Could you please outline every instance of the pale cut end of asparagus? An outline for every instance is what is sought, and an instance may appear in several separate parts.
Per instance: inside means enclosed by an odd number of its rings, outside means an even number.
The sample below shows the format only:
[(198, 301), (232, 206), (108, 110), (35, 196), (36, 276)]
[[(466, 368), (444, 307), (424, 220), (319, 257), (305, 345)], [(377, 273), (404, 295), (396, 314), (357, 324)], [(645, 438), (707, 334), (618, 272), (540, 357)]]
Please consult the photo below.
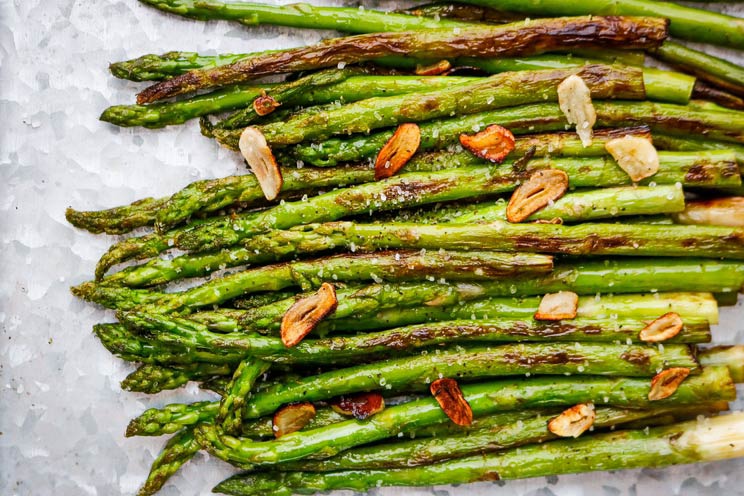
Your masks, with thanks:
[(266, 199), (270, 201), (276, 199), (282, 187), (283, 181), (282, 175), (277, 163), (263, 133), (258, 129), (254, 127), (248, 127), (242, 133), (239, 140), (239, 148), (242, 155), (255, 175), (263, 192)]
[(658, 153), (650, 140), (643, 138), (632, 136), (627, 136), (608, 141), (605, 145), (606, 149), (619, 165), (628, 175), (632, 181), (637, 182), (654, 175), (659, 171), (660, 165)]
[(716, 366), (727, 366), (734, 382), (739, 383), (744, 383), (744, 345), (733, 345), (731, 346), (717, 346), (712, 348), (701, 350), (698, 357), (700, 364), (705, 367)]
[(715, 225), (735, 227), (744, 227), (744, 197), (727, 197), (725, 198), (718, 198), (709, 200), (688, 202), (684, 211), (675, 215), (675, 221), (681, 224), (708, 225)]
[(734, 412), (730, 414), (689, 422), (682, 435), (673, 441), (674, 446), (681, 450), (689, 450), (695, 452), (699, 457), (701, 461), (713, 461), (740, 457), (744, 457), (744, 412)]
[(593, 127), (596, 122), (596, 112), (592, 103), (591, 92), (589, 88), (583, 79), (576, 75), (571, 75), (560, 83), (557, 89), (559, 107), (564, 114), (569, 124), (575, 124), (577, 134), (581, 140), (584, 147), (588, 147), (592, 144), (593, 134)]

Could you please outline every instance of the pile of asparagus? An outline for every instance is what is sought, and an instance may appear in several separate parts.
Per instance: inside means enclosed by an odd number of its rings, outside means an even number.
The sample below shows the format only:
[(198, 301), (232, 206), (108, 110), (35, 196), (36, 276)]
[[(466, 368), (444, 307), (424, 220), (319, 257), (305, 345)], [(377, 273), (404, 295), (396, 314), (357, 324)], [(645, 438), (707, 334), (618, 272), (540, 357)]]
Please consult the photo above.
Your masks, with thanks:
[[(744, 284), (744, 68), (668, 40), (669, 36), (744, 49), (744, 24), (739, 19), (669, 3), (642, 1), (471, 0), (466, 4), (434, 4), (392, 14), (348, 7), (280, 6), (200, 0), (141, 0), (164, 11), (198, 19), (228, 19), (248, 25), (269, 24), (360, 33), (301, 48), (260, 53), (207, 56), (179, 52), (111, 64), (113, 75), (137, 81), (159, 81), (138, 94), (138, 104), (109, 107), (101, 118), (121, 126), (162, 127), (200, 117), (203, 134), (242, 154), (253, 173), (193, 183), (167, 198), (150, 198), (102, 211), (67, 210), (70, 223), (94, 233), (125, 234), (144, 227), (149, 233), (122, 238), (101, 257), (92, 280), (71, 288), (75, 295), (115, 311), (119, 322), (95, 325), (94, 333), (112, 354), (139, 365), (121, 384), (124, 390), (153, 394), (194, 382), (218, 395), (215, 400), (149, 409), (129, 423), (126, 436), (173, 435), (153, 464), (139, 495), (152, 495), (201, 449), (246, 471), (219, 484), (214, 491), (234, 495), (290, 495), (334, 489), (364, 490), (385, 485), (432, 485), (687, 463), (744, 456), (744, 413), (725, 413), (744, 377), (744, 345), (708, 346), (720, 305), (734, 305)], [(684, 72), (643, 67), (646, 53)], [(289, 74), (283, 82), (252, 81), (274, 74)]]

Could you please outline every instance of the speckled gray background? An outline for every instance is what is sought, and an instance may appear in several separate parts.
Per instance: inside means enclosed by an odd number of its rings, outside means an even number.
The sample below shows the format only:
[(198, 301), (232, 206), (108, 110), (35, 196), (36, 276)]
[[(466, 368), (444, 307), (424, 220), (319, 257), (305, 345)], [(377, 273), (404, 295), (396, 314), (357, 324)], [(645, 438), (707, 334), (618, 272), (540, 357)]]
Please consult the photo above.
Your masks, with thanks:
[[(129, 419), (148, 407), (197, 398), (193, 388), (152, 397), (121, 392), (118, 383), (132, 368), (109, 355), (90, 334), (93, 323), (112, 319), (112, 315), (71, 298), (68, 286), (90, 278), (96, 260), (114, 239), (76, 231), (65, 222), (63, 214), (66, 206), (95, 209), (126, 203), (145, 196), (168, 194), (196, 179), (225, 176), (239, 170), (238, 158), (199, 136), (195, 123), (165, 130), (119, 129), (96, 120), (107, 104), (130, 102), (138, 85), (115, 80), (105, 69), (108, 62), (152, 52), (187, 50), (207, 52), (250, 51), (299, 45), (320, 39), (324, 33), (276, 28), (248, 29), (225, 23), (199, 23), (167, 16), (140, 5), (136, 0), (0, 0), (0, 185), (0, 419), (0, 495), (133, 495), (165, 439), (123, 438), (124, 429)], [(744, 460), (688, 467), (575, 476), (450, 488), (371, 491), (379, 495), (595, 495), (744, 495)], [(213, 485), (233, 471), (227, 465), (200, 455), (166, 486), (162, 495), (207, 494)], [(716, 330), (718, 342), (744, 341), (742, 300), (736, 309), (724, 309), (722, 326)]]

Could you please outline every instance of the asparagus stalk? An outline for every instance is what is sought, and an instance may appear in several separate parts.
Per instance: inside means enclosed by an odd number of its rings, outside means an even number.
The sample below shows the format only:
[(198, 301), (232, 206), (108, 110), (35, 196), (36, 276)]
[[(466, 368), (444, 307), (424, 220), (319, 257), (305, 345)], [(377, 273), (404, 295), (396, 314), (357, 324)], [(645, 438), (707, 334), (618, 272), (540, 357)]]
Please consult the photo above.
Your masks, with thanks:
[(167, 442), (161, 452), (153, 463), (146, 481), (137, 494), (139, 496), (150, 496), (156, 494), (164, 485), (167, 480), (174, 474), (200, 450), (200, 446), (195, 439), (192, 427), (188, 427), (181, 430)]
[[(399, 249), (455, 250), (459, 249), (480, 250), (521, 251), (576, 255), (668, 256), (677, 257), (695, 256), (719, 258), (744, 259), (744, 232), (739, 228), (722, 226), (586, 223), (571, 226), (533, 223), (513, 224), (495, 218), (501, 214), (499, 204), (492, 208), (485, 208), (465, 217), (462, 221), (486, 221), (488, 224), (466, 224), (457, 219), (453, 223), (420, 225), (416, 223), (363, 224), (348, 222), (338, 222), (326, 224), (310, 224), (283, 232), (273, 232), (260, 238), (261, 244), (252, 243), (265, 257), (269, 254), (289, 255), (315, 253), (331, 249), (348, 248), (352, 250)], [(283, 273), (293, 269), (294, 265), (265, 269), (256, 269), (255, 275), (270, 270), (280, 271), (272, 286), (256, 284), (251, 291), (283, 289), (300, 281)], [(79, 296), (85, 298), (90, 282), (72, 289)], [(243, 275), (231, 275), (220, 280), (230, 285)], [(350, 276), (338, 273), (338, 281), (351, 281)], [(530, 259), (517, 259), (512, 263), (529, 265)], [(230, 292), (233, 298), (239, 296), (239, 287)], [(201, 275), (190, 271), (179, 275)], [(343, 259), (331, 258), (336, 263)], [(220, 283), (215, 288), (225, 285)]]
[[(147, 410), (128, 424), (126, 436), (158, 436), (176, 432), (183, 428), (203, 422), (209, 422), (218, 412), (220, 402), (198, 402), (190, 404), (171, 404), (159, 409), (153, 408)], [(730, 370), (736, 370), (737, 366), (735, 361), (738, 357), (727, 352), (711, 352), (721, 366), (712, 366), (712, 358), (704, 357), (711, 364), (704, 368), (701, 375), (691, 376), (682, 384), (675, 395), (665, 401), (671, 406), (707, 403), (719, 400), (728, 400), (733, 399)], [(614, 392), (612, 402), (608, 399), (603, 403), (636, 408), (660, 405), (646, 403), (645, 399), (648, 385), (648, 380), (637, 381), (625, 377), (620, 384), (634, 384), (642, 389), (633, 391), (630, 399), (622, 400), (620, 389)], [(264, 417), (250, 421), (244, 420), (243, 427), (243, 436), (254, 438), (273, 437), (271, 417)], [(329, 408), (319, 408), (316, 416), (308, 425), (305, 430), (311, 430), (347, 420)], [(415, 429), (416, 436), (435, 436), (447, 432), (447, 426), (441, 426), (432, 431)], [(613, 382), (609, 378), (600, 380), (598, 377), (590, 379), (596, 383), (604, 383), (601, 387), (605, 387)], [(531, 383), (545, 384), (549, 379), (537, 377), (530, 380)], [(603, 399), (609, 397), (601, 391), (594, 397)], [(633, 397), (644, 398), (639, 404), (634, 404)], [(543, 408), (560, 404), (534, 404)], [(521, 408), (516, 402), (509, 410)], [(566, 378), (567, 385), (573, 382)], [(408, 433), (412, 431), (403, 429)]]
[(132, 203), (132, 204), (99, 211), (81, 212), (68, 207), (65, 218), (73, 225), (87, 230), (93, 233), (123, 234), (138, 228), (151, 225), (158, 212), (167, 205), (167, 198), (146, 198)]
[(254, 78), (279, 72), (289, 72), (335, 66), (339, 63), (350, 64), (392, 55), (419, 56), (437, 58), (464, 56), (490, 57), (528, 55), (564, 49), (612, 47), (624, 49), (643, 49), (656, 47), (666, 38), (667, 30), (666, 21), (650, 18), (628, 18), (579, 17), (541, 20), (496, 26), (475, 27), (457, 30), (436, 30), (365, 34), (326, 41), (317, 45), (287, 50), (280, 53), (244, 59), (229, 65), (201, 71), (193, 71), (149, 87), (138, 95), (137, 103), (143, 104), (203, 89), (243, 82)]
[[(656, 259), (629, 258), (620, 260), (601, 262), (593, 261), (571, 264), (557, 265), (553, 273), (540, 277), (525, 277), (477, 284), (469, 280), (470, 285), (464, 285), (460, 291), (465, 293), (470, 292), (475, 296), (527, 296), (562, 290), (574, 291), (579, 294), (594, 294), (606, 290), (608, 283), (613, 293), (634, 293), (646, 291), (691, 291), (734, 292), (744, 285), (744, 264), (733, 261), (707, 261), (703, 259)], [(236, 278), (226, 280), (222, 278), (189, 291), (164, 295), (157, 293), (149, 307), (159, 306), (167, 301), (172, 308), (184, 305), (191, 309), (221, 303), (237, 296), (238, 291), (232, 283)], [(125, 310), (139, 306), (139, 301), (126, 299), (131, 289), (85, 282), (74, 291), (81, 297), (108, 307)], [(451, 296), (453, 288), (442, 283), (438, 293), (436, 285), (426, 286), (425, 302)], [(249, 281), (254, 275), (267, 274), (271, 269), (261, 268), (256, 274), (250, 271), (243, 273)], [(324, 279), (333, 280), (333, 273), (329, 270), (324, 272)], [(397, 305), (402, 300), (391, 294)], [(314, 285), (322, 282), (316, 275)], [(322, 259), (315, 264), (320, 265), (324, 263)], [(368, 303), (374, 305), (374, 299)]]
[(447, 19), (437, 19), (396, 13), (367, 10), (362, 11), (355, 7), (319, 7), (308, 4), (298, 4), (278, 6), (246, 2), (234, 2), (226, 3), (216, 0), (203, 1), (185, 0), (140, 0), (145, 3), (163, 11), (199, 20), (232, 20), (248, 26), (275, 25), (299, 28), (326, 29), (357, 33), (403, 31), (422, 29), (447, 29), (471, 27), (473, 25)]
[[(645, 95), (642, 73), (638, 68), (588, 65), (577, 68), (558, 70), (510, 72), (437, 90), (386, 97), (371, 98), (350, 104), (318, 111), (313, 109), (299, 113), (284, 121), (258, 126), (268, 143), (273, 146), (287, 146), (305, 141), (326, 139), (334, 135), (360, 133), (384, 127), (394, 126), (402, 122), (416, 122), (459, 115), (467, 115), (504, 107), (546, 101), (557, 101), (557, 85), (571, 75), (577, 75), (583, 79), (592, 91), (592, 97), (600, 99), (607, 98), (644, 99)], [(216, 139), (221, 142), (221, 133), (215, 132)]]
[[(744, 142), (744, 112), (725, 111), (704, 111), (686, 106), (651, 102), (607, 102), (595, 101), (594, 105), (597, 116), (597, 127), (620, 127), (646, 125), (650, 127), (655, 137), (657, 133), (672, 135), (700, 137), (739, 144)], [(419, 152), (444, 148), (455, 143), (461, 133), (471, 133), (496, 122), (516, 134), (563, 130), (569, 125), (557, 104), (543, 103), (486, 112), (453, 119), (420, 124), (421, 138)], [(323, 141), (322, 146), (302, 144), (286, 149), (284, 153), (307, 164), (324, 166), (357, 161), (374, 157), (392, 135), (392, 131), (384, 131), (373, 134), (346, 139), (336, 138)], [(240, 132), (224, 131), (219, 135), (223, 145), (237, 148)]]
[(683, 39), (739, 48), (744, 48), (744, 27), (738, 18), (715, 12), (679, 5), (675, 3), (656, 1), (652, 3), (642, 0), (624, 0), (609, 2), (605, 0), (591, 0), (569, 3), (558, 0), (538, 0), (527, 3), (519, 0), (468, 0), (464, 3), (501, 10), (541, 16), (552, 15), (558, 16), (591, 14), (600, 15), (652, 16), (669, 19), (669, 31), (671, 35)]
[[(131, 238), (114, 245), (101, 258), (96, 268), (96, 276), (100, 279), (109, 267), (124, 261), (152, 257), (173, 247), (191, 251), (205, 251), (233, 246), (242, 240), (272, 229), (285, 229), (296, 225), (341, 219), (346, 216), (375, 212), (512, 191), (521, 180), (536, 169), (555, 166), (568, 173), (570, 186), (604, 186), (628, 184), (630, 179), (612, 160), (604, 158), (591, 163), (567, 160), (555, 163), (549, 160), (531, 164), (527, 171), (515, 171), (511, 168), (495, 166), (476, 166), (429, 172), (399, 174), (386, 180), (333, 191), (319, 195), (305, 201), (287, 202), (266, 210), (211, 220), (160, 234), (152, 234), (137, 238)], [(658, 183), (705, 183), (710, 181), (735, 186), (740, 185), (741, 179), (731, 154), (724, 152), (694, 153), (665, 155), (665, 167), (652, 178)], [(706, 165), (711, 160), (723, 168), (720, 180), (716, 178), (716, 167), (711, 171)], [(263, 262), (267, 256), (259, 254)], [(594, 165), (598, 169), (586, 169)], [(665, 178), (668, 167), (669, 177)], [(466, 176), (469, 181), (461, 181)]]
[[(396, 328), (385, 331), (354, 336), (329, 338), (316, 340), (306, 339), (292, 348), (287, 348), (279, 338), (239, 332), (224, 334), (212, 332), (204, 325), (184, 319), (152, 314), (127, 314), (125, 318), (127, 324), (152, 333), (155, 340), (187, 347), (229, 350), (272, 362), (309, 365), (348, 364), (397, 354), (414, 352), (418, 349), (457, 343), (493, 343), (559, 341), (604, 342), (642, 342), (637, 334), (648, 324), (643, 320), (626, 319), (591, 320), (579, 319), (559, 323), (527, 320), (494, 319), (478, 321), (458, 320)], [(670, 343), (697, 343), (710, 341), (709, 324), (688, 324)]]
[[(148, 54), (134, 59), (112, 63), (109, 67), (110, 72), (117, 78), (135, 81), (141, 81), (162, 80), (185, 73), (192, 70), (211, 68), (230, 64), (247, 57), (260, 55), (256, 53), (246, 54), (222, 54), (211, 56), (207, 56), (192, 52), (172, 51), (160, 55)], [(271, 52), (263, 52), (263, 54)]]
[[(467, 284), (433, 285), (425, 283), (375, 285), (359, 288), (337, 290), (339, 305), (334, 313), (328, 316), (315, 330), (321, 335), (330, 330), (340, 329), (371, 330), (430, 322), (462, 319), (487, 320), (496, 316), (506, 318), (528, 318), (536, 313), (541, 297), (505, 298), (485, 296), (484, 286)], [(629, 294), (595, 297), (580, 297), (577, 312), (578, 317), (591, 319), (624, 318), (653, 319), (667, 312), (676, 312), (687, 322), (706, 322), (713, 324), (718, 322), (717, 302), (710, 293), (655, 293), (651, 294)], [(220, 332), (226, 333), (238, 331), (270, 333), (278, 330), (281, 318), (294, 302), (294, 297), (242, 311), (225, 310), (190, 314), (189, 318)]]
[[(176, 432), (183, 428), (191, 427), (202, 422), (212, 422), (219, 410), (219, 402), (210, 402), (206, 401), (187, 404), (170, 404), (160, 409), (154, 408), (148, 409), (128, 424), (126, 436), (158, 436)], [(242, 427), (242, 436), (252, 438), (274, 438), (271, 416), (258, 419), (245, 420)], [(349, 418), (336, 412), (329, 407), (318, 407), (316, 415), (304, 429), (311, 430), (347, 420)]]
[(663, 149), (672, 150), (688, 151), (705, 150), (719, 150), (726, 149), (734, 152), (740, 167), (744, 165), (744, 145), (727, 142), (718, 141), (700, 137), (682, 136), (659, 134), (654, 134), (653, 140), (655, 145)]
[(738, 65), (721, 58), (705, 53), (671, 41), (666, 41), (652, 52), (657, 58), (679, 69), (693, 74), (698, 78), (737, 95), (744, 96), (744, 69)]
[[(210, 180), (203, 180), (192, 183), (170, 197), (141, 200), (132, 204), (101, 211), (78, 211), (68, 208), (66, 215), (68, 221), (76, 227), (96, 233), (105, 232), (111, 234), (127, 232), (136, 227), (153, 224), (164, 230), (187, 220), (196, 213), (212, 213), (234, 205), (242, 206), (246, 205), (265, 204), (265, 199), (254, 176), (249, 174)], [(373, 172), (368, 166), (350, 166), (327, 170), (313, 168), (294, 169), (284, 174), (283, 192), (289, 192), (321, 189), (369, 182), (373, 176)]]
[[(395, 280), (420, 280), (428, 278), (442, 278), (452, 280), (486, 280), (509, 277), (523, 273), (536, 274), (548, 272), (552, 269), (552, 256), (523, 254), (506, 254), (495, 252), (441, 252), (421, 252), (404, 251), (329, 257), (308, 261), (297, 261), (255, 268), (214, 279), (200, 286), (178, 293), (165, 294), (150, 306), (160, 312), (166, 312), (190, 309), (223, 302), (248, 293), (278, 290), (294, 286), (305, 288), (315, 287), (324, 281)], [(116, 308), (125, 308), (126, 304), (121, 302), (120, 293), (117, 288), (93, 283), (85, 283), (72, 289), (79, 297), (100, 303), (106, 306), (115, 301)]]
[[(483, 456), (477, 456), (420, 467), (389, 470), (358, 470), (321, 473), (291, 472), (271, 472), (239, 475), (222, 482), (213, 490), (220, 493), (244, 496), (270, 494), (278, 495), (301, 494), (337, 489), (348, 489), (363, 491), (382, 486), (421, 486), (512, 479), (590, 471), (653, 467), (711, 461), (744, 456), (744, 439), (742, 435), (744, 423), (744, 413), (733, 414), (711, 418), (704, 422), (692, 421), (654, 428), (649, 430), (628, 430), (525, 446)], [(196, 433), (200, 442), (209, 431), (208, 427)]]
[[(203, 180), (192, 183), (170, 197), (141, 200), (132, 204), (101, 211), (83, 212), (67, 209), (68, 220), (77, 227), (94, 232), (106, 232), (112, 234), (127, 232), (132, 228), (156, 224), (160, 230), (169, 229), (187, 220), (196, 213), (211, 213), (227, 207), (249, 205), (265, 199), (253, 175), (240, 175), (211, 180)], [(591, 147), (583, 147), (575, 133), (558, 133), (531, 135), (516, 138), (514, 156), (520, 156), (534, 146), (536, 156), (606, 156), (605, 143), (614, 138), (630, 135), (650, 138), (650, 131), (643, 127), (596, 131)], [(287, 191), (299, 191), (369, 182), (373, 180), (373, 170), (369, 166), (347, 167), (324, 172), (313, 168), (295, 169), (285, 173), (283, 189)], [(432, 165), (423, 160), (414, 159), (403, 169), (408, 172), (432, 169)]]
[(121, 384), (122, 389), (130, 391), (154, 394), (160, 391), (179, 388), (190, 381), (196, 381), (205, 380), (215, 376), (226, 375), (232, 373), (232, 367), (227, 364), (196, 363), (176, 366), (165, 366), (145, 363), (125, 378)]
[(271, 6), (246, 2), (225, 3), (215, 0), (207, 2), (195, 2), (191, 0), (140, 0), (164, 11), (201, 20), (225, 19), (237, 21), (250, 26), (269, 24), (301, 28), (320, 29), (331, 29), (352, 33), (401, 31), (471, 27), (473, 22), (503, 22), (504, 12), (513, 11), (538, 15), (622, 15), (663, 17), (671, 20), (670, 31), (672, 35), (691, 40), (744, 48), (744, 30), (737, 18), (710, 11), (680, 6), (670, 2), (657, 2), (652, 7), (638, 0), (625, 0), (620, 3), (609, 4), (605, 1), (598, 0), (577, 6), (561, 4), (553, 0), (542, 1), (532, 5), (525, 5), (515, 0), (474, 0), (467, 2), (477, 6), (494, 8), (502, 17), (481, 12), (480, 19), (471, 15), (462, 21), (453, 19), (447, 12), (440, 9), (434, 12), (420, 11), (415, 15), (368, 10), (360, 11), (352, 7), (319, 7), (303, 4), (280, 6)]
[(261, 91), (269, 91), (277, 85), (269, 83), (265, 83), (259, 86), (234, 86), (175, 102), (156, 103), (151, 105), (117, 105), (109, 107), (100, 115), (99, 119), (122, 127), (139, 126), (150, 128), (160, 128), (169, 125), (181, 124), (191, 119), (205, 115), (243, 108), (261, 95)]
[(699, 357), (701, 364), (707, 367), (723, 365), (727, 366), (735, 382), (744, 382), (744, 345), (734, 345), (732, 346), (717, 346), (699, 351)]
[(244, 354), (217, 350), (208, 351), (195, 349), (189, 350), (157, 343), (133, 333), (120, 324), (99, 324), (94, 327), (94, 332), (107, 350), (125, 360), (150, 364), (188, 366), (200, 367), (192, 364), (212, 364), (204, 365), (204, 369), (221, 370), (220, 366), (236, 364), (243, 358)]
[[(149, 54), (133, 59), (117, 62), (110, 65), (110, 70), (115, 77), (135, 81), (160, 81), (198, 69), (208, 69), (227, 65), (242, 59), (246, 59), (260, 55), (256, 53), (208, 55), (202, 55), (192, 52), (169, 52), (164, 54)], [(515, 70), (530, 70), (566, 68), (569, 58), (581, 65), (585, 63), (601, 61), (636, 66), (642, 66), (644, 62), (644, 52), (625, 50), (604, 50), (587, 52), (574, 50), (569, 54), (544, 54), (518, 58), (476, 59), (484, 63), (490, 72), (503, 72)], [(373, 61), (377, 63), (391, 62), (395, 65), (405, 64), (406, 57), (385, 57)], [(473, 58), (454, 59), (457, 65), (464, 65)]]
[(258, 378), (269, 370), (270, 364), (261, 360), (257, 360), (253, 358), (246, 358), (239, 364), (227, 389), (227, 393), (222, 399), (215, 419), (216, 423), (221, 425), (224, 431), (228, 433), (236, 434), (240, 433), (243, 420), (243, 409), (245, 402)]
[[(565, 55), (561, 56), (547, 55), (528, 57), (523, 63), (525, 67), (520, 67), (516, 64), (519, 59), (490, 59), (470, 57), (462, 57), (451, 60), (451, 64), (456, 67), (470, 67), (489, 74), (495, 74), (514, 70), (563, 69), (598, 63), (609, 62), (605, 59), (584, 59)], [(668, 71), (650, 67), (642, 67), (644, 84), (646, 91), (646, 98), (650, 100), (684, 104), (688, 103), (694, 92), (696, 81), (695, 77), (678, 72)], [(406, 57), (390, 57), (374, 61), (378, 64), (401, 69), (414, 69), (419, 66), (431, 65), (439, 61), (428, 59), (417, 59)], [(644, 61), (642, 60), (626, 65), (642, 66)], [(706, 57), (701, 52), (695, 52), (699, 56)]]
[[(426, 465), (447, 460), (488, 453), (526, 444), (543, 442), (558, 438), (548, 428), (548, 420), (561, 411), (527, 411), (497, 414), (483, 419), (496, 421), (484, 427), (471, 428), (458, 433), (432, 438), (419, 438), (401, 442), (350, 449), (326, 460), (301, 460), (279, 465), (281, 471), (325, 472), (343, 470), (395, 469)], [(634, 421), (647, 425), (655, 425), (668, 416), (683, 421), (704, 413), (717, 413), (723, 405), (714, 404), (686, 408), (674, 407), (645, 409), (641, 410), (612, 407), (596, 407), (593, 429), (614, 428)]]
[[(333, 82), (334, 77), (340, 78), (345, 74), (360, 74), (359, 70), (334, 71), (335, 76), (314, 74), (290, 83), (281, 84), (265, 83), (258, 85), (232, 87), (174, 102), (155, 103), (148, 105), (119, 105), (110, 107), (102, 113), (101, 120), (121, 126), (140, 126), (155, 128), (182, 123), (194, 118), (226, 111), (241, 109), (230, 119), (221, 123), (221, 127), (238, 127), (241, 123), (246, 125), (253, 120), (242, 120), (241, 117), (255, 118), (251, 105), (253, 101), (265, 91), (287, 107), (317, 105), (339, 101), (350, 102), (378, 96), (387, 96), (441, 88), (449, 84), (478, 78), (398, 75), (394, 76), (374, 75), (357, 75)], [(651, 87), (659, 94), (667, 94), (670, 84), (659, 82)]]
[[(486, 298), (466, 301), (454, 306), (424, 306), (387, 309), (359, 317), (332, 319), (320, 327), (319, 332), (324, 333), (336, 330), (343, 331), (353, 329), (357, 331), (382, 329), (428, 322), (434, 322), (453, 319), (487, 319), (494, 316), (516, 317), (521, 315), (530, 316), (526, 312), (530, 309), (533, 315), (538, 307), (539, 299), (523, 299), (519, 301), (532, 302), (532, 307), (526, 304), (522, 307), (505, 303), (503, 298)], [(626, 314), (631, 317), (652, 320), (669, 311), (678, 312), (686, 321), (699, 320), (715, 323), (718, 319), (717, 312), (709, 294), (703, 301), (690, 300), (689, 295), (666, 294), (655, 300), (657, 293), (645, 297), (638, 295), (628, 295), (628, 300), (623, 300), (624, 296), (604, 296), (596, 302), (598, 308), (594, 308), (590, 302), (594, 297), (580, 298), (579, 315), (606, 317), (622, 316)], [(640, 305), (636, 311), (629, 305)], [(232, 328), (241, 328), (236, 321)], [(696, 313), (697, 308), (701, 308), (701, 313)], [(273, 324), (272, 329), (279, 324)], [(626, 303), (630, 309), (625, 308)]]
[[(587, 190), (567, 194), (558, 200), (528, 217), (528, 221), (560, 219), (565, 223), (578, 222), (623, 216), (646, 215), (682, 212), (685, 206), (683, 190), (676, 186), (666, 186), (642, 187), (624, 187)], [(481, 222), (506, 221), (506, 201), (498, 201), (493, 203), (479, 204), (471, 208), (457, 209), (437, 213), (436, 219), (440, 221), (450, 221), (464, 224)]]
[(713, 102), (725, 108), (736, 110), (744, 110), (744, 97), (730, 93), (725, 90), (706, 83), (702, 81), (696, 81), (693, 89), (692, 98)]
[(592, 344), (587, 343), (567, 344), (531, 343), (470, 348), (465, 351), (446, 351), (418, 356), (393, 359), (335, 370), (303, 378), (290, 384), (279, 384), (253, 395), (246, 405), (245, 418), (257, 418), (271, 413), (284, 404), (299, 401), (317, 401), (349, 393), (389, 388), (398, 391), (418, 391), (428, 389), (428, 384), (439, 376), (452, 377), (468, 380), (505, 375), (518, 375), (528, 373), (533, 375), (554, 374), (574, 374), (636, 376), (652, 376), (665, 367), (684, 367), (697, 370), (696, 362), (688, 347), (680, 345), (666, 345), (663, 352), (654, 347), (630, 345)]
[[(209, 426), (201, 426), (197, 431), (197, 439), (211, 454), (240, 466), (252, 466), (256, 464), (275, 464), (294, 460), (316, 454), (327, 458), (352, 447), (394, 436), (399, 433), (449, 421), (434, 398), (424, 398), (385, 409), (367, 421), (350, 420), (322, 428), (290, 434), (275, 441), (257, 443), (250, 440), (219, 436), (217, 431)], [(549, 408), (585, 402), (593, 402), (600, 405), (643, 407), (648, 405), (649, 380), (629, 378), (611, 378), (587, 376), (578, 381), (565, 377), (547, 377), (501, 381), (464, 385), (461, 389), (476, 418), (498, 412), (530, 408)], [(726, 368), (708, 368), (699, 376), (692, 376), (682, 383), (674, 395), (654, 406), (679, 405), (703, 401), (708, 402), (735, 396), (734, 387)]]

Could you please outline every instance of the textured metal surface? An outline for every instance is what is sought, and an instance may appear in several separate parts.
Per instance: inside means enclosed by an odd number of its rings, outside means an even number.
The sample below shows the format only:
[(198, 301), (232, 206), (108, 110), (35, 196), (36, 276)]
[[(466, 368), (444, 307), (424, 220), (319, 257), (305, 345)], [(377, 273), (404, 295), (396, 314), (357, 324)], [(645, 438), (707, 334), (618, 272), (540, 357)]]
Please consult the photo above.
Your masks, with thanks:
[[(205, 24), (167, 16), (139, 4), (136, 0), (0, 0), (0, 173), (3, 179), (0, 200), (0, 477), (0, 495), (110, 495), (135, 493), (165, 438), (123, 438), (126, 422), (147, 407), (199, 397), (193, 388), (152, 397), (121, 392), (118, 383), (133, 368), (105, 352), (90, 332), (94, 323), (112, 319), (112, 315), (71, 298), (68, 286), (90, 278), (96, 259), (115, 238), (79, 233), (63, 220), (66, 206), (91, 209), (120, 205), (147, 195), (165, 195), (196, 179), (223, 176), (242, 170), (237, 156), (200, 137), (195, 123), (158, 131), (116, 128), (96, 120), (107, 105), (132, 101), (137, 84), (119, 81), (107, 74), (106, 63), (147, 53), (180, 50), (211, 52), (248, 51), (294, 46), (316, 41), (328, 33), (273, 28), (249, 29), (222, 22)], [(584, 475), (457, 487), (377, 490), (371, 494), (419, 496), (472, 495), (695, 495), (744, 494), (744, 464), (744, 460), (679, 468)], [(164, 488), (162, 495), (204, 494), (233, 470), (224, 464), (200, 455)], [(723, 325), (716, 329), (717, 342), (744, 342), (742, 299), (738, 307), (723, 309)]]

